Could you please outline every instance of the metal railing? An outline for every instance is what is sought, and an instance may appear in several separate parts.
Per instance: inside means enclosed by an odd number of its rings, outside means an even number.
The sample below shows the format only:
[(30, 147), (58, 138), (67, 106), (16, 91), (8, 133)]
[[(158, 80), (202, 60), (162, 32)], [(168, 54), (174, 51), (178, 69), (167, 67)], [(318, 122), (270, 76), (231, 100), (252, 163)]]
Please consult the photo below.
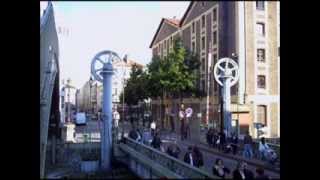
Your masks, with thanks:
[(170, 156), (158, 150), (140, 143), (135, 141), (134, 140), (130, 138), (124, 137), (125, 144), (127, 145), (136, 151), (144, 155), (155, 162), (167, 168), (171, 171), (183, 177), (188, 178), (207, 178), (220, 179), (219, 177), (215, 176), (204, 171), (198, 168), (192, 166), (180, 160)]

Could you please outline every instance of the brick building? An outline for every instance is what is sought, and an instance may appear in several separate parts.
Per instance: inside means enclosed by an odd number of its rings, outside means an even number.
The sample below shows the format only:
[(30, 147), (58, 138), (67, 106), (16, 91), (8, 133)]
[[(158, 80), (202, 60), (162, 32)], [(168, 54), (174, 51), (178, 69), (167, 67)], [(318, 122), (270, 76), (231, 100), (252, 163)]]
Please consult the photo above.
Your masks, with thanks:
[[(279, 96), (280, 80), (280, 59), (279, 52), (280, 48), (279, 19), (279, 2), (273, 1), (246, 1), (242, 2), (212, 1), (192, 1), (181, 20), (175, 18), (171, 19), (165, 18), (162, 19), (150, 45), (153, 55), (164, 57), (171, 51), (174, 38), (181, 37), (184, 47), (198, 54), (201, 65), (199, 71), (200, 78), (196, 85), (206, 93), (208, 84), (208, 76), (210, 83), (209, 91), (210, 97), (209, 119), (212, 126), (219, 127), (221, 118), (220, 111), (220, 87), (216, 82), (213, 77), (212, 69), (208, 68), (208, 58), (209, 46), (212, 45), (212, 60), (211, 64), (214, 65), (220, 58), (229, 57), (237, 61), (239, 68), (239, 73), (240, 77), (238, 83), (231, 88), (232, 103), (231, 107), (233, 123), (240, 134), (244, 134), (248, 130), (256, 137), (256, 132), (253, 123), (258, 122), (265, 124), (266, 128), (266, 137), (280, 137), (280, 100)], [(196, 113), (201, 112), (204, 119), (206, 110), (206, 96), (199, 98), (185, 98), (184, 103), (193, 107)], [(158, 99), (153, 99), (152, 103), (154, 112), (159, 118), (160, 114), (164, 115), (164, 109), (160, 112), (158, 107), (160, 103)], [(177, 108), (178, 99), (164, 102), (171, 107)], [(236, 57), (231, 56), (235, 53)], [(210, 75), (207, 76), (208, 71)]]

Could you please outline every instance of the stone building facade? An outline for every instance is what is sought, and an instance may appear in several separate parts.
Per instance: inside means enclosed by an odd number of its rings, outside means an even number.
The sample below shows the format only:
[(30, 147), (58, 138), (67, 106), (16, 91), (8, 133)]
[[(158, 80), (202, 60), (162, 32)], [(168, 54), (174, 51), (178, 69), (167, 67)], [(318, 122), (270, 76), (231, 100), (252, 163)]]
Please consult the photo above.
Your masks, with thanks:
[[(232, 102), (231, 106), (233, 123), (240, 134), (244, 134), (248, 130), (255, 138), (257, 134), (253, 123), (260, 122), (265, 125), (265, 132), (264, 136), (273, 138), (280, 137), (280, 97), (279, 90), (280, 86), (279, 82), (280, 78), (280, 60), (279, 51), (280, 47), (279, 28), (280, 24), (279, 19), (279, 2), (275, 1), (246, 1), (242, 2), (238, 1), (234, 2), (222, 1), (192, 1), (181, 20), (163, 18), (153, 39), (150, 46), (154, 55), (162, 57), (166, 56), (171, 49), (173, 39), (180, 35), (183, 42), (184, 47), (198, 54), (199, 61), (201, 62), (198, 86), (203, 91), (207, 92), (208, 81), (207, 77), (209, 77), (210, 110), (209, 117), (209, 124), (219, 128), (221, 120), (220, 87), (214, 79), (212, 69), (208, 68), (208, 53), (211, 46), (212, 62), (213, 66), (220, 58), (227, 57), (234, 59), (238, 63), (240, 76), (239, 81), (231, 90)], [(184, 103), (194, 107), (195, 113), (202, 112), (202, 122), (206, 111), (206, 96), (199, 98), (186, 98)], [(152, 102), (156, 120), (160, 117), (160, 113), (164, 118), (164, 107), (160, 112), (158, 107), (160, 103), (159, 100), (154, 99)], [(166, 100), (166, 103), (173, 107), (177, 108), (177, 105), (171, 101)]]

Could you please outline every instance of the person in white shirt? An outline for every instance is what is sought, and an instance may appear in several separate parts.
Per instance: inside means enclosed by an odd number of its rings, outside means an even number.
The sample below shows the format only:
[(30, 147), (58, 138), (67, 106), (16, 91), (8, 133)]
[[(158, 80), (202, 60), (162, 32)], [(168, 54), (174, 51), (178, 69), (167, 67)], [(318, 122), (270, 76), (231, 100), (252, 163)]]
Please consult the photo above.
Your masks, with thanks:
[(263, 159), (265, 159), (271, 162), (272, 163), (274, 163), (277, 157), (276, 153), (269, 147), (265, 141), (265, 139), (266, 138), (262, 137), (260, 142), (259, 143), (259, 149), (260, 157)]
[(184, 104), (181, 104), (181, 107), (179, 113), (179, 117), (181, 125), (180, 131), (181, 135), (181, 140), (182, 140), (186, 139), (185, 134), (186, 136), (185, 129), (185, 120), (186, 122), (185, 117), (186, 117), (185, 113)]
[(153, 120), (150, 126), (151, 130), (151, 135), (154, 136), (156, 128), (156, 124)]

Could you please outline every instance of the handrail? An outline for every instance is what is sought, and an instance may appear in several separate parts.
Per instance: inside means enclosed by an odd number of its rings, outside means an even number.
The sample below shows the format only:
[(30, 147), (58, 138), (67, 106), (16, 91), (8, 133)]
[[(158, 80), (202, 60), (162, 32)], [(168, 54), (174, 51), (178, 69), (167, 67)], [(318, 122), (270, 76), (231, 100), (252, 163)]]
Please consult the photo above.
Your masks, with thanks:
[(143, 154), (151, 159), (156, 161), (158, 163), (181, 176), (188, 178), (208, 178), (221, 179), (218, 177), (210, 174), (198, 168), (192, 166), (180, 160), (170, 156), (158, 150), (140, 143), (139, 143), (128, 137), (123, 137), (125, 138), (125, 142), (126, 144), (142, 154)]
[(151, 171), (156, 173), (156, 175), (163, 176), (165, 172), (165, 176), (168, 178), (182, 178), (182, 177), (174, 172), (167, 170), (167, 168), (160, 165), (156, 163), (153, 163), (151, 159), (149, 158), (141, 158), (142, 154), (136, 151), (132, 148), (122, 143), (120, 144), (119, 145), (120, 149), (121, 149), (127, 153), (129, 153), (131, 157), (132, 157), (136, 160), (145, 165), (150, 167), (153, 170)]

